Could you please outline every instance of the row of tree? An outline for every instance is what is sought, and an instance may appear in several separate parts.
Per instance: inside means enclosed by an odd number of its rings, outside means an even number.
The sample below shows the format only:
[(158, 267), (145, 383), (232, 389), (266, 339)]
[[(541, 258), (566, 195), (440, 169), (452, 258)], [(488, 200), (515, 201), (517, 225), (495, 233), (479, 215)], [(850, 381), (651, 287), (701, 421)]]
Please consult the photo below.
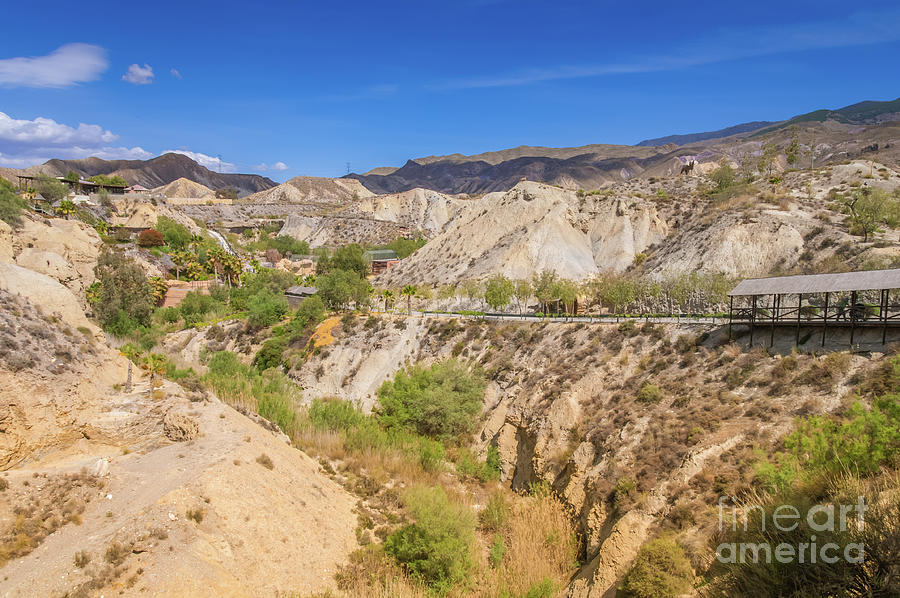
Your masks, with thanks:
[[(528, 279), (511, 279), (503, 275), (497, 275), (485, 281), (466, 280), (456, 285), (445, 285), (437, 287), (407, 285), (397, 289), (380, 289), (374, 292), (384, 308), (388, 309), (397, 298), (404, 298), (410, 312), (412, 299), (450, 299), (455, 297), (481, 301), (493, 311), (505, 311), (511, 307), (521, 314), (526, 313), (534, 300), (538, 303), (537, 311), (544, 313), (574, 313), (579, 303), (587, 308), (605, 308), (611, 313), (701, 313), (723, 309), (727, 299), (727, 292), (733, 287), (733, 281), (722, 274), (702, 273), (677, 274), (653, 279), (626, 274), (610, 274), (598, 276), (583, 282), (577, 282), (562, 278), (554, 270), (545, 270)], [(361, 295), (358, 304), (369, 304), (368, 298)]]

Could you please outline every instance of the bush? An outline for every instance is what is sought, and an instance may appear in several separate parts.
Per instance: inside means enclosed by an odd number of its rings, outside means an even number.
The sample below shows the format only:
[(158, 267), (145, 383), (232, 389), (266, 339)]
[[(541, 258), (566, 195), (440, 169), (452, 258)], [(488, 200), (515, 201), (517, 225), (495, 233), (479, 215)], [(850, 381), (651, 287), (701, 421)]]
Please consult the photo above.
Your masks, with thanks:
[(253, 368), (240, 362), (233, 352), (221, 351), (214, 354), (210, 359), (205, 379), (220, 397), (226, 399), (230, 404), (253, 409), (262, 417), (276, 424), (288, 434), (295, 428), (297, 420), (296, 405), (299, 397), (296, 388), (290, 380), (279, 371), (269, 370), (261, 373)]
[(368, 302), (370, 294), (370, 287), (367, 280), (354, 271), (349, 270), (335, 269), (326, 274), (318, 276), (316, 282), (318, 290), (318, 294), (329, 307), (339, 309), (346, 307), (352, 301), (361, 306)]
[(403, 498), (415, 522), (407, 525), (388, 536), (385, 542), (385, 552), (400, 564), (414, 577), (420, 579), (437, 591), (445, 591), (454, 585), (465, 581), (472, 567), (470, 551), (474, 538), (474, 518), (467, 507), (451, 502), (442, 488), (417, 486), (409, 490)]
[(282, 357), (287, 345), (287, 339), (283, 337), (275, 337), (265, 341), (260, 349), (256, 354), (253, 361), (253, 365), (261, 371), (274, 367), (280, 367), (282, 363)]
[(448, 439), (471, 432), (481, 409), (483, 394), (486, 383), (480, 371), (471, 372), (454, 358), (427, 368), (417, 366), (398, 372), (393, 381), (386, 381), (378, 391), (379, 405), (377, 413), (380, 422), (388, 428), (404, 428), (432, 438)]
[(268, 289), (264, 289), (249, 298), (247, 303), (248, 315), (248, 323), (255, 328), (261, 328), (275, 324), (282, 319), (288, 310), (288, 304), (286, 298), (281, 294), (277, 294)]
[(640, 389), (636, 397), (636, 401), (643, 403), (659, 403), (664, 397), (663, 391), (656, 385), (648, 383), (645, 383)]
[(874, 399), (870, 410), (857, 401), (845, 416), (817, 415), (799, 419), (795, 431), (785, 439), (785, 451), (777, 453), (773, 462), (762, 462), (757, 467), (757, 474), (771, 488), (785, 490), (797, 480), (810, 481), (823, 474), (836, 474), (847, 469), (864, 476), (875, 474), (884, 464), (896, 464), (900, 455), (900, 395), (894, 394)]
[(187, 324), (194, 324), (201, 321), (205, 315), (212, 311), (216, 306), (216, 301), (209, 295), (196, 291), (188, 292), (178, 307), (178, 309)]
[(479, 515), (479, 521), (482, 529), (489, 532), (500, 532), (504, 530), (508, 523), (510, 512), (510, 506), (504, 494), (500, 491), (495, 491), (489, 498), (484, 510)]
[(0, 219), (11, 226), (16, 227), (21, 224), (21, 213), (25, 207), (25, 202), (18, 197), (14, 190), (13, 185), (4, 179), (0, 178)]
[(187, 246), (191, 242), (192, 236), (189, 230), (184, 226), (165, 216), (159, 216), (157, 222), (156, 229), (162, 236), (166, 244), (173, 249), (180, 250)]
[(166, 245), (164, 239), (161, 233), (154, 229), (145, 229), (138, 234), (137, 240), (137, 244), (142, 247), (153, 247)]
[(625, 595), (634, 598), (673, 598), (690, 591), (693, 572), (690, 563), (681, 547), (673, 539), (660, 538), (643, 545), (633, 565), (624, 578), (621, 588)]

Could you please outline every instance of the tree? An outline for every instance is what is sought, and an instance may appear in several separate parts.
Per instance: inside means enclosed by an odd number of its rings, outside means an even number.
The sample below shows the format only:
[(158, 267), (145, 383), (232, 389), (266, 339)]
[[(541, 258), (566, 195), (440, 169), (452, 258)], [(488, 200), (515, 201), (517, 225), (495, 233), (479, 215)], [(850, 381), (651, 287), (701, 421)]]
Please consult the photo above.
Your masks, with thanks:
[(287, 301), (283, 295), (275, 293), (267, 289), (263, 290), (251, 296), (248, 300), (248, 322), (251, 327), (256, 328), (261, 328), (273, 325), (282, 319), (288, 311), (288, 305)]
[(35, 189), (44, 199), (52, 203), (66, 198), (69, 192), (67, 186), (56, 179), (45, 175), (40, 175), (35, 181)]
[(509, 303), (515, 291), (515, 286), (513, 282), (502, 274), (499, 274), (489, 280), (486, 285), (484, 298), (486, 303), (495, 311), (499, 311), (505, 308)]
[(166, 365), (167, 358), (163, 355), (155, 353), (151, 353), (142, 358), (141, 367), (150, 374), (150, 382), (148, 390), (148, 398), (152, 398), (156, 376), (164, 374)]
[(124, 178), (118, 175), (109, 176), (100, 174), (89, 177), (88, 180), (99, 185), (127, 186), (128, 184)]
[(864, 187), (855, 191), (850, 197), (844, 200), (844, 204), (849, 212), (852, 231), (864, 236), (863, 242), (867, 242), (870, 234), (877, 231), (881, 225), (896, 226), (900, 220), (900, 198), (895, 192), (893, 196), (883, 189), (879, 188)]
[(55, 211), (58, 214), (64, 216), (68, 220), (70, 216), (76, 213), (76, 207), (73, 201), (68, 200), (64, 200), (60, 202), (60, 204)]
[(138, 234), (137, 240), (137, 244), (142, 247), (154, 247), (163, 246), (165, 242), (162, 235), (156, 229), (145, 229)]
[(413, 285), (406, 285), (401, 289), (400, 294), (407, 298), (407, 309), (408, 315), (411, 315), (411, 302), (412, 298), (416, 293), (416, 287)]
[(223, 275), (226, 279), (230, 288), (233, 283), (239, 279), (243, 269), (243, 265), (240, 259), (236, 256), (229, 253), (225, 253), (222, 260)]
[(363, 248), (357, 244), (350, 244), (337, 249), (330, 255), (327, 254), (321, 255), (317, 265), (317, 273), (326, 273), (335, 270), (341, 270), (352, 271), (356, 273), (361, 277), (365, 277), (369, 274), (370, 268), (369, 264), (365, 258)]
[(73, 184), (77, 184), (80, 180), (80, 175), (75, 171), (70, 169), (67, 173), (63, 178), (65, 181)]
[(175, 266), (176, 272), (176, 279), (179, 279), (181, 267), (182, 268), (192, 259), (193, 255), (185, 251), (174, 251), (170, 253), (170, 258)]
[(562, 303), (564, 311), (568, 313), (574, 313), (578, 290), (576, 283), (564, 279), (557, 281), (553, 288), (553, 293), (558, 300)]
[(95, 315), (105, 329), (118, 336), (124, 336), (139, 326), (149, 325), (152, 308), (148, 280), (142, 268), (131, 259), (118, 252), (108, 250), (100, 254), (94, 270), (97, 281), (97, 285), (89, 296)]
[(556, 298), (554, 292), (558, 277), (554, 270), (545, 270), (534, 275), (532, 283), (534, 295), (541, 304), (541, 312), (547, 313), (549, 303)]
[(785, 151), (786, 160), (789, 165), (793, 165), (798, 161), (800, 150), (798, 133), (798, 129), (796, 125), (790, 127), (791, 136), (789, 144)]
[(318, 294), (328, 306), (334, 309), (344, 309), (351, 300), (361, 305), (367, 302), (369, 285), (365, 279), (360, 278), (356, 272), (344, 270), (335, 270), (317, 277)]
[(531, 297), (533, 292), (532, 285), (528, 280), (522, 279), (515, 282), (514, 296), (518, 304), (519, 308), (520, 314), (524, 315), (524, 312)]
[(735, 172), (732, 167), (730, 162), (724, 155), (719, 162), (719, 166), (710, 174), (710, 178), (716, 185), (716, 191), (722, 191), (733, 185), (736, 177)]
[(221, 247), (217, 246), (207, 251), (207, 257), (208, 263), (213, 269), (216, 281), (219, 281), (219, 272), (223, 265), (225, 260), (226, 252)]
[(384, 311), (387, 311), (388, 307), (388, 303), (392, 303), (393, 296), (393, 292), (388, 289), (384, 289), (381, 294), (384, 300)]
[(775, 161), (778, 155), (778, 149), (773, 143), (767, 143), (762, 146), (762, 152), (757, 161), (757, 168), (761, 173), (764, 171), (768, 177), (774, 168)]

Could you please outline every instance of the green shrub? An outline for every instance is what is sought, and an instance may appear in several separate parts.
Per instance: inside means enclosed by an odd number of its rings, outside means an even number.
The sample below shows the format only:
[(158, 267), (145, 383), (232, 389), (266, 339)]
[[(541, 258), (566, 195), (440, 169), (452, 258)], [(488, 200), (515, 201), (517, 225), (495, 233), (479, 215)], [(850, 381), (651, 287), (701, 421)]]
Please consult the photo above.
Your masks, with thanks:
[(278, 294), (268, 289), (264, 289), (249, 297), (247, 304), (248, 314), (248, 323), (255, 328), (261, 328), (275, 324), (282, 319), (288, 310), (288, 304), (286, 299), (282, 294)]
[(499, 567), (502, 562), (506, 549), (504, 539), (502, 534), (494, 534), (490, 548), (489, 561), (491, 567), (495, 568)]
[(406, 492), (404, 501), (414, 521), (388, 536), (385, 542), (385, 552), (400, 564), (414, 577), (420, 579), (437, 591), (445, 591), (454, 585), (465, 582), (472, 567), (470, 552), (474, 537), (474, 521), (471, 511), (464, 506), (451, 502), (442, 488), (417, 486)]
[(643, 403), (659, 403), (664, 397), (663, 391), (656, 385), (648, 383), (645, 383), (640, 389), (636, 397), (636, 401)]
[(165, 216), (159, 216), (157, 222), (156, 229), (161, 234), (166, 245), (175, 250), (180, 250), (188, 246), (192, 240), (192, 236), (190, 232), (186, 227), (171, 219)]
[(538, 582), (529, 587), (523, 598), (551, 598), (556, 595), (556, 589), (555, 585), (551, 579), (545, 579), (540, 582)]
[(393, 381), (386, 381), (378, 391), (379, 402), (378, 415), (380, 422), (388, 428), (404, 428), (429, 437), (445, 439), (454, 438), (471, 432), (476, 422), (476, 417), (481, 410), (483, 394), (486, 382), (480, 371), (471, 371), (458, 361), (451, 359), (428, 367), (414, 366), (405, 371), (398, 372)]
[(271, 369), (261, 373), (254, 368), (240, 362), (233, 352), (221, 351), (213, 354), (208, 363), (208, 371), (204, 379), (215, 391), (218, 396), (231, 403), (254, 408), (259, 415), (275, 423), (288, 434), (297, 424), (297, 414), (296, 409), (299, 397), (296, 387), (282, 372)]
[(681, 547), (674, 540), (667, 538), (660, 538), (643, 545), (634, 563), (624, 578), (621, 589), (626, 596), (636, 598), (672, 598), (688, 592), (691, 588), (693, 573), (690, 563)]
[(0, 219), (13, 227), (18, 227), (21, 223), (21, 213), (25, 207), (25, 202), (15, 193), (13, 185), (5, 179), (0, 178)]
[(510, 506), (504, 494), (500, 491), (496, 491), (491, 494), (485, 507), (479, 514), (479, 522), (482, 529), (489, 532), (500, 532), (504, 530), (508, 523), (510, 512)]
[(271, 368), (281, 366), (283, 354), (287, 346), (287, 340), (283, 337), (275, 337), (265, 341), (254, 357), (253, 365), (261, 371)]
[(777, 453), (773, 461), (764, 461), (757, 465), (757, 474), (769, 488), (785, 490), (796, 481), (810, 481), (823, 474), (836, 474), (847, 470), (866, 476), (874, 474), (885, 464), (896, 465), (900, 454), (900, 395), (894, 394), (873, 400), (872, 408), (867, 408), (857, 401), (843, 417), (827, 415), (816, 415), (798, 419), (794, 432), (785, 439), (785, 451)]

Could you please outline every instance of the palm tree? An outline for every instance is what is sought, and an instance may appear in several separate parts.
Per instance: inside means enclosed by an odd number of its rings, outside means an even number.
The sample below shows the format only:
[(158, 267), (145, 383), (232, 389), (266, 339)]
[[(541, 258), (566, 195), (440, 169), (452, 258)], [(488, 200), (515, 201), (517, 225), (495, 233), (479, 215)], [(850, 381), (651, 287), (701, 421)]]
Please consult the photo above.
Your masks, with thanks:
[(63, 216), (68, 220), (71, 215), (76, 213), (76, 207), (74, 203), (70, 200), (64, 200), (60, 202), (60, 205), (55, 209), (56, 213)]
[(217, 248), (210, 249), (208, 253), (208, 262), (213, 266), (216, 282), (218, 285), (219, 277), (219, 269), (224, 263), (226, 254), (223, 249), (216, 247)]
[(408, 315), (411, 315), (411, 302), (412, 298), (416, 293), (416, 287), (413, 285), (405, 285), (400, 292), (400, 294), (407, 297), (407, 309)]
[(176, 279), (178, 280), (180, 276), (180, 270), (189, 260), (192, 256), (188, 252), (182, 251), (173, 251), (170, 256), (175, 266), (176, 272)]
[(143, 360), (141, 367), (150, 373), (150, 383), (148, 391), (148, 398), (152, 398), (156, 375), (160, 375), (165, 372), (166, 358), (164, 355), (153, 353), (149, 353)]
[(388, 308), (388, 303), (392, 301), (393, 296), (393, 292), (388, 289), (384, 289), (381, 294), (384, 300), (384, 311), (386, 312)]

